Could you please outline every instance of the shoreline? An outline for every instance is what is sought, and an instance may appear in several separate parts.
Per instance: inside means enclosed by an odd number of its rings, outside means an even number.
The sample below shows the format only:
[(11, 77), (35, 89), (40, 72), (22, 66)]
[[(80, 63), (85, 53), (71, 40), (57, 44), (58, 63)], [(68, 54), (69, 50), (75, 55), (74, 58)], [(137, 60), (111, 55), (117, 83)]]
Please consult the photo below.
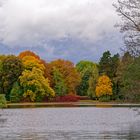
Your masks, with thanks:
[(58, 107), (140, 107), (140, 103), (124, 103), (120, 102), (122, 103), (118, 102), (102, 102), (94, 101), (90, 100), (92, 101), (87, 101), (71, 102), (49, 102), (45, 103), (47, 102), (39, 103), (40, 102), (34, 103), (27, 102), (25, 103), (7, 103), (7, 108), (6, 106), (7, 110), (9, 108), (32, 108), (47, 107), (45, 108), (50, 107), (55, 107), (53, 108)]

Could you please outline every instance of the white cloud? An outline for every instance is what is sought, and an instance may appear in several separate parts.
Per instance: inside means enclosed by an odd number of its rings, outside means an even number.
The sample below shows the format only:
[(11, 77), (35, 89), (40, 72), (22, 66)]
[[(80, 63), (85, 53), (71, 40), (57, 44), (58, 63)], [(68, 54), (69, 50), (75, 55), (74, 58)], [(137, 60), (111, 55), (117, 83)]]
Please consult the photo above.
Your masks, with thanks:
[(8, 45), (17, 45), (21, 44), (26, 45), (34, 45), (45, 40), (49, 40), (48, 41), (57, 39), (67, 38), (68, 36), (84, 40), (95, 41), (102, 38), (106, 34), (110, 33), (114, 31), (114, 27), (113, 27), (117, 20), (117, 16), (113, 7), (112, 4), (115, 0), (0, 0), (0, 38), (2, 42)]

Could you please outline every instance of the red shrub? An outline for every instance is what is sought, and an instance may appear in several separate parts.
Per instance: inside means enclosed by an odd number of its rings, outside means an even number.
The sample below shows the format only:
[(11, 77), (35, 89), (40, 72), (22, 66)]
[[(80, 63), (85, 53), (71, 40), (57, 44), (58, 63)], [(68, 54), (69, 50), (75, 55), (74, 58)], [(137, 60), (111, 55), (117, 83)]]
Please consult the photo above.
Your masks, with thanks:
[(55, 102), (76, 102), (80, 99), (79, 96), (73, 95), (67, 95), (63, 96), (59, 96), (54, 99)]

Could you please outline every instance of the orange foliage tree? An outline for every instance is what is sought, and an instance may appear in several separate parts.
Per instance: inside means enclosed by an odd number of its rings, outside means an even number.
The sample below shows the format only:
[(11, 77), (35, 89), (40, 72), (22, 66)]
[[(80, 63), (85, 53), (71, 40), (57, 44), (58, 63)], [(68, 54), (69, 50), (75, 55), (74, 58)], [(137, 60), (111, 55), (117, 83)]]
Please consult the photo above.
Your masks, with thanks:
[[(50, 73), (51, 76), (54, 68), (55, 68), (59, 70), (59, 71), (62, 75), (65, 80), (66, 85), (68, 89), (68, 93), (74, 93), (74, 94), (76, 93), (75, 89), (77, 86), (78, 85), (79, 85), (81, 79), (80, 78), (80, 74), (79, 74), (74, 66), (75, 65), (71, 62), (66, 60), (59, 59), (54, 61), (52, 61), (48, 66), (50, 70), (51, 68)], [(53, 86), (53, 82), (52, 79), (54, 78), (51, 78), (51, 82)]]
[[(39, 65), (42, 67), (43, 65), (44, 74), (45, 78), (48, 78), (50, 81), (51, 83), (52, 76), (50, 74), (50, 69), (51, 71), (49, 64), (50, 63), (48, 63), (44, 60), (39, 57), (38, 55), (31, 51), (27, 50), (27, 51), (22, 52), (17, 56), (24, 61), (24, 64), (26, 60), (26, 64), (25, 64), (26, 66), (28, 62), (29, 65), (29, 62), (31, 67), (31, 64), (32, 66), (34, 62), (37, 63), (33, 65), (40, 64)], [(40, 65), (41, 63), (42, 65)]]
[(38, 55), (31, 51), (27, 50), (22, 52), (17, 56), (21, 59), (22, 59), (26, 56), (32, 56), (39, 60), (40, 60), (40, 57)]
[(96, 96), (99, 97), (106, 95), (112, 95), (112, 83), (109, 77), (105, 75), (101, 76), (100, 76), (97, 83), (96, 88)]
[(44, 77), (49, 79), (51, 87), (53, 84), (53, 77), (52, 73), (53, 73), (50, 63), (48, 63), (44, 60), (41, 60), (41, 62), (44, 66), (45, 68), (44, 73)]
[(40, 70), (44, 71), (45, 69), (44, 65), (41, 63), (41, 61), (32, 56), (25, 56), (25, 58), (24, 56), (22, 60), (24, 68), (28, 70), (32, 70), (33, 67), (39, 68)]

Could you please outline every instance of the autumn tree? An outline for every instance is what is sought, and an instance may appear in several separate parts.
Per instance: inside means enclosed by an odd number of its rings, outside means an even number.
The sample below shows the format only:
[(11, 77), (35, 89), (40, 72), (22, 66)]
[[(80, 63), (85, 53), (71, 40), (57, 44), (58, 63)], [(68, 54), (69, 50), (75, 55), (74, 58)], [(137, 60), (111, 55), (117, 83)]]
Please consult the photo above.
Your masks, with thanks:
[(44, 77), (49, 79), (50, 83), (50, 86), (53, 87), (53, 69), (50, 63), (46, 62), (45, 60), (41, 60), (41, 62), (44, 66), (45, 67), (44, 72)]
[(33, 70), (31, 69), (35, 67), (43, 71), (45, 70), (45, 68), (43, 64), (42, 64), (40, 60), (37, 59), (33, 56), (26, 56), (24, 57), (23, 57), (22, 61), (24, 68), (28, 70)]
[(100, 100), (100, 98), (109, 97), (113, 94), (112, 91), (112, 83), (109, 77), (105, 75), (101, 76), (100, 76), (97, 83), (96, 88), (96, 95)]
[(114, 5), (119, 16), (121, 17), (122, 21), (118, 26), (120, 27), (120, 31), (124, 34), (124, 42), (126, 46), (127, 51), (131, 54), (135, 56), (139, 56), (140, 54), (140, 0), (118, 0), (118, 3), (114, 4)]
[(0, 72), (4, 71), (3, 70), (3, 60), (7, 57), (4, 55), (0, 55)]
[[(50, 85), (52, 85), (53, 78), (51, 74), (51, 68), (49, 64), (50, 63), (48, 63), (44, 60), (40, 58), (37, 54), (31, 51), (27, 50), (22, 52), (17, 56), (24, 61), (27, 61), (25, 62), (26, 64), (25, 63), (27, 70), (28, 68), (30, 69), (34, 66), (39, 68), (39, 67), (44, 71), (44, 75), (46, 79), (47, 77), (50, 81)], [(30, 68), (29, 67), (30, 67), (32, 67)]]
[(22, 75), (19, 77), (20, 81), (20, 85), (22, 86), (24, 92), (23, 94), (24, 98), (29, 98), (30, 101), (41, 101), (44, 99), (42, 98), (48, 97), (46, 98), (54, 97), (55, 95), (55, 94), (54, 90), (50, 87), (48, 79), (47, 79), (43, 76), (43, 72), (39, 69), (35, 67), (31, 70), (27, 70), (23, 71)]
[(22, 52), (19, 56), (22, 60), (23, 65), (25, 70), (23, 72), (21, 77), (20, 75), (20, 84), (22, 87), (24, 91), (23, 95), (27, 100), (27, 98), (31, 101), (42, 101), (46, 96), (46, 98), (53, 97), (55, 93), (54, 92), (52, 88), (51, 89), (49, 81), (48, 79), (44, 77), (45, 69), (45, 67), (42, 60), (41, 60), (39, 56), (34, 53), (29, 51), (24, 51), (26, 52)]
[(21, 59), (22, 59), (26, 56), (32, 56), (39, 60), (40, 60), (40, 57), (38, 55), (31, 51), (27, 50), (22, 52), (17, 56)]
[[(72, 93), (76, 94), (76, 90), (75, 90), (77, 86), (80, 82), (80, 76), (76, 69), (75, 68), (73, 63), (69, 61), (60, 59), (53, 61), (50, 63), (51, 71), (52, 74), (54, 68), (58, 69), (60, 73), (61, 73), (65, 80), (65, 83), (67, 87), (68, 93)], [(54, 82), (53, 80), (53, 84), (54, 86)]]

